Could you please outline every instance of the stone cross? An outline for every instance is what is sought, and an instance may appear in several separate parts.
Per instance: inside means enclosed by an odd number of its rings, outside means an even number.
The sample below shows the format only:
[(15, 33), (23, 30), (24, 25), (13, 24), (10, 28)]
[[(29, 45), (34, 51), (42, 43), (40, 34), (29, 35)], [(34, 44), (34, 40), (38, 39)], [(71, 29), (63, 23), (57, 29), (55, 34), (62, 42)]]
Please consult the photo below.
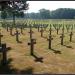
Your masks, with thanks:
[(31, 40), (30, 43), (27, 44), (30, 45), (30, 55), (34, 55), (34, 44), (36, 44), (36, 39), (29, 39)]
[(71, 31), (70, 36), (70, 42), (72, 42), (73, 31), (72, 33)]
[(64, 34), (63, 33), (60, 37), (61, 39), (61, 45), (63, 45), (64, 38)]
[(2, 44), (2, 46), (0, 48), (0, 53), (2, 53), (2, 62), (1, 60), (2, 65), (6, 65), (7, 61), (7, 55), (8, 47), (6, 47), (6, 44)]
[(32, 39), (32, 35), (33, 33), (31, 25), (30, 26), (30, 33), (29, 31), (30, 35), (30, 39)]
[(41, 27), (41, 31), (40, 29), (41, 35), (41, 37), (43, 37), (43, 33), (44, 31), (42, 25)]
[(15, 34), (16, 36), (16, 41), (19, 42), (19, 36), (20, 34), (17, 29)]
[(49, 42), (49, 44), (48, 48), (51, 49), (52, 40), (53, 40), (52, 36), (50, 34), (48, 39), (47, 39)]

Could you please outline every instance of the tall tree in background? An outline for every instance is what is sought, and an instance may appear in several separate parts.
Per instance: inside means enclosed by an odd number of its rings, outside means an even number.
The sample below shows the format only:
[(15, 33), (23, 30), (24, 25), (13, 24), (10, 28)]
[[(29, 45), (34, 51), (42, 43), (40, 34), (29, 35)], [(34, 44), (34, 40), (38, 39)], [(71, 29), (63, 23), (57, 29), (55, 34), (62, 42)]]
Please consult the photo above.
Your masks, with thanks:
[(50, 19), (50, 11), (45, 9), (40, 9), (39, 12), (42, 19)]
[(23, 18), (23, 14), (24, 10), (28, 10), (28, 5), (25, 0), (10, 0), (8, 1), (0, 1), (0, 9), (3, 13), (3, 11), (6, 12), (4, 11), (11, 13), (12, 13), (13, 19), (13, 25), (15, 25), (15, 19), (16, 13), (18, 17), (19, 13)]
[(4, 22), (7, 17), (6, 9), (10, 3), (10, 1), (0, 1), (0, 8), (1, 14), (1, 18), (5, 20), (3, 20)]
[(28, 5), (25, 0), (21, 0), (19, 1), (12, 1), (12, 4), (11, 2), (9, 9), (8, 7), (9, 11), (10, 13), (11, 11), (13, 18), (13, 25), (15, 25), (15, 17), (20, 15), (21, 16), (23, 17), (23, 14), (24, 10), (28, 10)]

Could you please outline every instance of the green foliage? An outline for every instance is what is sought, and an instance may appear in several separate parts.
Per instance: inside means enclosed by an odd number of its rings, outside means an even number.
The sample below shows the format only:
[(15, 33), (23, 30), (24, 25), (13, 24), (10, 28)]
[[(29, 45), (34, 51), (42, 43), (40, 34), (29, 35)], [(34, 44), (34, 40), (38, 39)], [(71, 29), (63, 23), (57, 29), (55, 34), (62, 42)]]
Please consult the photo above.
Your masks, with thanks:
[(2, 19), (6, 19), (7, 18), (7, 14), (5, 10), (1, 12), (1, 17)]
[[(50, 11), (46, 9), (40, 9), (38, 13), (33, 13), (35, 12), (26, 14), (27, 16), (26, 17), (34, 19), (74, 19), (75, 17), (75, 9), (69, 8), (59, 8), (53, 11)], [(29, 16), (31, 17), (28, 17)]]

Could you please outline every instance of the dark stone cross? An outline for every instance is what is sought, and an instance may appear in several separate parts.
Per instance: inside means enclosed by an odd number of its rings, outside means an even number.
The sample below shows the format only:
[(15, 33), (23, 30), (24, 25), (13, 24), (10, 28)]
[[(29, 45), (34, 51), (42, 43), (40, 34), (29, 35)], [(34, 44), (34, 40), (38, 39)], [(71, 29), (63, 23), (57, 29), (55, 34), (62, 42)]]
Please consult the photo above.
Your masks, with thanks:
[(61, 45), (63, 45), (64, 39), (64, 26), (63, 24), (62, 33), (60, 37), (61, 39)]
[(35, 59), (35, 61), (39, 62), (43, 62), (42, 59), (44, 58), (40, 57), (37, 57), (34, 53), (34, 44), (36, 44), (36, 39), (32, 39), (32, 33), (33, 33), (31, 25), (30, 26), (30, 33), (29, 31), (30, 35), (30, 42), (27, 44), (30, 45), (30, 55), (32, 55)]
[(59, 30), (57, 27), (57, 35)]
[(30, 54), (30, 55), (34, 55), (34, 44), (36, 44), (36, 39), (30, 39), (30, 43), (27, 44), (30, 45), (30, 51), (31, 49)]
[(49, 38), (47, 40), (49, 41), (49, 45), (48, 48), (51, 49), (51, 43), (53, 42), (51, 42), (53, 39), (51, 35), (49, 35)]
[(47, 40), (49, 41), (49, 45), (48, 48), (51, 49), (52, 40), (53, 40), (51, 33), (52, 31), (51, 25), (50, 23), (49, 34), (49, 38)]
[(52, 27), (51, 29), (51, 25), (50, 23), (49, 34), (50, 35), (51, 35)]
[(20, 34), (17, 29), (15, 34), (16, 36), (16, 41), (19, 42), (19, 36)]
[(2, 44), (2, 46), (0, 48), (0, 53), (2, 53), (2, 62), (1, 60), (2, 65), (6, 65), (7, 61), (7, 52), (9, 49), (10, 48), (6, 47), (6, 44)]
[(40, 31), (41, 33), (41, 37), (43, 37), (43, 33), (44, 31), (42, 26)]
[(36, 39), (31, 39), (31, 42), (27, 44), (30, 45), (30, 55), (32, 55), (35, 59), (36, 62), (43, 62), (43, 58), (41, 57), (37, 57), (34, 53), (34, 44), (36, 44)]
[(72, 33), (71, 31), (70, 36), (70, 42), (72, 42), (73, 31)]
[(30, 39), (32, 39), (32, 35), (33, 33), (31, 25), (30, 26), (30, 33), (29, 31), (30, 35)]
[(10, 35), (12, 35), (12, 29), (14, 28), (10, 27)]
[[(0, 46), (1, 46), (1, 39), (3, 36), (0, 31)], [(1, 30), (0, 30), (1, 31)]]
[(33, 35), (32, 26), (30, 24), (30, 33), (29, 31), (30, 35), (30, 43), (27, 44), (30, 45), (30, 55), (33, 55), (34, 51), (34, 44), (36, 44), (36, 39), (32, 39), (32, 33)]
[(64, 34), (63, 33), (60, 37), (61, 39), (61, 45), (63, 45), (64, 38)]

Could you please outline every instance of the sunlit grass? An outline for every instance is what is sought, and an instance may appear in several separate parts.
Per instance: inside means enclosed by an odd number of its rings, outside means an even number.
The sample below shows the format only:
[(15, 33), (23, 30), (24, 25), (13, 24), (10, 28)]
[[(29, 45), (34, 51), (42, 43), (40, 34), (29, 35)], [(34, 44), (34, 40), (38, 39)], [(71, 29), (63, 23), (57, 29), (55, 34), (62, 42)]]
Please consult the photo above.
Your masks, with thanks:
[[(69, 39), (69, 34), (65, 34), (64, 41), (64, 45), (67, 45), (66, 46), (62, 46), (60, 44), (60, 36), (61, 30), (60, 30), (58, 35), (57, 36), (56, 31), (52, 31), (53, 38), (52, 43), (52, 49), (61, 51), (61, 54), (56, 54), (51, 50), (48, 49), (48, 42), (46, 38), (42, 38), (40, 34), (37, 29), (33, 29), (34, 33), (33, 34), (33, 38), (37, 39), (36, 40), (36, 44), (34, 46), (34, 51), (35, 55), (40, 56), (41, 56), (45, 59), (43, 59), (43, 63), (37, 62), (34, 61), (34, 57), (30, 56), (30, 46), (28, 46), (28, 42), (30, 42), (29, 37), (29, 30), (28, 28), (24, 30), (23, 31), (24, 34), (22, 35), (21, 33), (19, 36), (19, 40), (23, 42), (21, 43), (17, 43), (15, 39), (15, 36), (11, 36), (9, 32), (7, 32), (4, 28), (0, 28), (2, 29), (2, 34), (4, 35), (2, 39), (2, 42), (4, 42), (8, 44), (6, 45), (12, 48), (9, 52), (8, 50), (8, 58), (12, 58), (14, 60), (9, 64), (13, 66), (10, 68), (17, 68), (15, 69), (21, 70), (25, 69), (29, 67), (32, 67), (33, 69), (33, 73), (38, 73), (36, 74), (40, 73), (44, 74), (45, 73), (75, 73), (75, 43), (74, 43), (75, 41), (75, 33), (73, 36), (73, 40), (74, 42), (70, 42)], [(44, 31), (44, 37), (47, 37), (48, 39), (48, 33), (49, 32)], [(65, 47), (68, 46), (72, 46), (72, 48), (69, 48)], [(13, 35), (15, 31), (14, 29), (13, 33)], [(61, 20), (60, 23), (62, 22)], [(48, 31), (48, 29), (46, 30)], [(20, 30), (19, 31), (20, 33)]]

